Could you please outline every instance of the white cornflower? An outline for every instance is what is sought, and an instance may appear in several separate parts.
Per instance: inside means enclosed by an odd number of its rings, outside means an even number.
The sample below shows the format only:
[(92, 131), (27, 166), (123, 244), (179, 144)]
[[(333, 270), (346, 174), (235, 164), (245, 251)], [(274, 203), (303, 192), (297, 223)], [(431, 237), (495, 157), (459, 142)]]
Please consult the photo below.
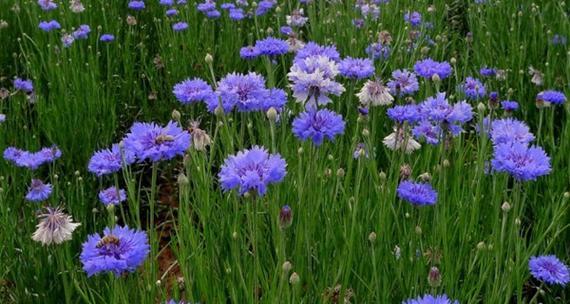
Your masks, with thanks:
[(64, 213), (58, 208), (54, 208), (46, 207), (47, 212), (38, 216), (41, 220), (37, 226), (37, 229), (32, 236), (32, 239), (45, 245), (49, 245), (53, 243), (58, 244), (72, 239), (72, 233), (81, 223), (74, 223), (72, 217)]
[(368, 80), (364, 85), (360, 91), (360, 92), (355, 95), (359, 98), (361, 104), (366, 105), (370, 104), (374, 106), (383, 105), (389, 105), (393, 103), (394, 98), (389, 92), (389, 88), (383, 85), (381, 81), (376, 81)]
[(384, 138), (383, 142), (385, 146), (392, 150), (401, 150), (405, 151), (405, 153), (409, 154), (421, 147), (421, 144), (419, 143), (410, 136), (405, 134), (402, 128), (398, 128), (393, 130), (395, 131)]

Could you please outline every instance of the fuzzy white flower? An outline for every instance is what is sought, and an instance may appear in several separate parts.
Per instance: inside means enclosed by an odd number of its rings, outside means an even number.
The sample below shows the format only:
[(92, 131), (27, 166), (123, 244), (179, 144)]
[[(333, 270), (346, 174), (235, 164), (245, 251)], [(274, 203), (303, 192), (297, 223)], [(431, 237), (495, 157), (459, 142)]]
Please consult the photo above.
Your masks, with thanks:
[(368, 80), (364, 85), (360, 91), (360, 92), (355, 95), (359, 98), (361, 104), (366, 105), (370, 104), (374, 106), (383, 105), (389, 105), (393, 103), (394, 98), (389, 92), (389, 88), (383, 85), (382, 81), (376, 81)]
[(32, 236), (32, 239), (45, 245), (49, 245), (53, 243), (59, 244), (72, 239), (72, 233), (81, 223), (74, 223), (72, 217), (64, 213), (58, 208), (46, 208), (47, 213), (37, 216), (41, 219), (37, 227), (37, 229)]
[(302, 103), (306, 102), (313, 106), (331, 103), (331, 99), (327, 96), (331, 94), (339, 97), (346, 89), (333, 79), (338, 75), (338, 68), (336, 63), (326, 56), (311, 56), (297, 62), (291, 67), (291, 71), (288, 74), (288, 78), (291, 83), (290, 86), (293, 91), (293, 95), (297, 101)]
[(421, 144), (415, 140), (409, 135), (406, 135), (403, 129), (399, 128), (393, 130), (395, 131), (384, 138), (383, 142), (385, 146), (392, 150), (402, 150), (406, 153), (409, 154), (418, 149), (421, 148)]

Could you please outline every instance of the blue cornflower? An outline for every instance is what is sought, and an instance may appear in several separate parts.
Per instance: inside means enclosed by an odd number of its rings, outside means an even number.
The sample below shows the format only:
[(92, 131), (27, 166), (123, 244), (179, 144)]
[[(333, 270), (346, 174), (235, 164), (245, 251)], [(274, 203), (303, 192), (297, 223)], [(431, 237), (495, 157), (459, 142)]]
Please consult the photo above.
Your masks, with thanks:
[(41, 9), (45, 11), (50, 11), (55, 9), (59, 6), (52, 0), (38, 0), (37, 2)]
[(495, 68), (492, 68), (484, 67), (480, 69), (479, 74), (484, 77), (492, 77), (496, 76), (497, 73)]
[(503, 110), (510, 112), (515, 111), (519, 108), (519, 105), (517, 101), (516, 101), (505, 100), (501, 102), (501, 106)]
[(35, 170), (44, 164), (52, 162), (61, 157), (61, 150), (55, 146), (50, 147), (45, 147), (38, 151), (33, 153), (28, 151), (21, 150), (17, 148), (13, 147), (9, 147), (5, 150), (3, 155), (5, 159), (11, 162), (15, 165), (19, 167), (23, 167), (31, 170)]
[(286, 161), (278, 154), (270, 154), (264, 147), (255, 146), (250, 149), (241, 151), (226, 158), (218, 176), (223, 190), (228, 191), (236, 188), (241, 196), (249, 192), (262, 196), (266, 193), (267, 185), (281, 182), (284, 178), (286, 174)]
[(397, 105), (387, 110), (387, 116), (393, 121), (401, 124), (402, 123), (407, 122), (411, 124), (416, 122), (420, 120), (421, 118), (418, 106), (414, 104), (410, 104), (406, 105)]
[(125, 150), (135, 155), (139, 162), (147, 160), (155, 162), (162, 160), (168, 160), (185, 153), (190, 146), (191, 142), (191, 137), (189, 133), (178, 126), (178, 122), (170, 121), (164, 128), (154, 123), (147, 123), (135, 122), (124, 140)]
[(402, 96), (415, 94), (419, 89), (419, 85), (416, 74), (405, 69), (403, 70), (396, 70), (392, 72), (392, 79), (386, 84), (390, 89), (390, 93), (393, 95)]
[(356, 58), (347, 57), (340, 62), (338, 68), (341, 75), (347, 78), (352, 79), (364, 79), (373, 76), (375, 72), (375, 68), (373, 63), (370, 59), (366, 59)]
[(208, 83), (203, 80), (199, 78), (195, 78), (191, 79), (187, 79), (181, 82), (176, 84), (173, 88), (173, 92), (176, 98), (180, 103), (185, 104), (190, 104), (199, 102), (203, 102), (207, 103), (212, 102), (217, 103), (217, 98), (211, 87)]
[(173, 6), (174, 4), (174, 0), (160, 0), (159, 3), (160, 5), (167, 6)]
[(412, 129), (412, 133), (415, 138), (420, 139), (425, 139), (427, 143), (434, 145), (438, 144), (443, 133), (440, 126), (431, 122), (427, 120), (423, 120), (417, 125)]
[(427, 294), (426, 295), (417, 297), (417, 298), (407, 300), (402, 302), (402, 304), (459, 304), (458, 300), (453, 300), (449, 299), (447, 295), (443, 294), (444, 295), (437, 295), (435, 296)]
[(145, 4), (144, 1), (134, 0), (133, 0), (128, 3), (128, 8), (132, 10), (139, 11), (144, 9), (145, 8)]
[(212, 19), (216, 19), (220, 17), (221, 15), (221, 13), (217, 10), (210, 10), (205, 13), (207, 18)]
[[(247, 73), (249, 74), (232, 73), (227, 75), (219, 81), (216, 93), (221, 100), (224, 112), (230, 112), (235, 106), (241, 112), (247, 112), (260, 110), (264, 101), (267, 97), (269, 92), (265, 85), (265, 79), (260, 75), (254, 72)], [(218, 105), (218, 100), (211, 100), (208, 104), (208, 110), (213, 112)]]
[(513, 142), (498, 144), (494, 149), (494, 154), (491, 163), (493, 170), (497, 172), (505, 172), (511, 175), (516, 179), (521, 181), (536, 180), (538, 177), (549, 174), (551, 170), (550, 163), (550, 159), (543, 149), (539, 147), (529, 147), (526, 143)]
[(565, 46), (567, 43), (567, 37), (563, 35), (558, 34), (554, 34), (551, 40), (551, 43), (554, 45), (560, 45)]
[(433, 79), (435, 75), (441, 80), (445, 79), (451, 74), (452, 70), (451, 65), (445, 61), (441, 62), (437, 62), (430, 58), (429, 58), (416, 62), (414, 66), (414, 71), (420, 76), (427, 79)]
[(259, 2), (255, 13), (257, 17), (258, 16), (261, 16), (266, 14), (278, 3), (274, 0), (263, 0)]
[(24, 91), (22, 92), (28, 93), (32, 93), (34, 89), (33, 84), (34, 83), (30, 80), (18, 78), (16, 78), (13, 82), (14, 88), (17, 90)]
[(185, 30), (189, 28), (188, 23), (184, 22), (177, 22), (172, 25), (172, 29), (176, 32), (180, 32)]
[(308, 42), (305, 46), (298, 50), (296, 54), (294, 59), (294, 63), (300, 62), (309, 57), (321, 55), (327, 57), (331, 60), (335, 62), (340, 62), (340, 55), (334, 45), (326, 46), (321, 46), (314, 42)]
[(116, 187), (111, 187), (104, 190), (100, 191), (98, 195), (99, 199), (105, 206), (112, 205), (117, 205), (126, 200), (126, 194), (125, 190), (121, 189), (117, 189)]
[(71, 46), (75, 40), (74, 36), (69, 34), (64, 34), (61, 38), (61, 41), (64, 47), (66, 47), (66, 48)]
[(490, 134), (492, 142), (496, 145), (504, 143), (516, 142), (525, 144), (529, 143), (535, 139), (534, 135), (529, 131), (529, 127), (523, 122), (512, 118), (506, 118), (502, 119), (494, 120), (491, 124)]
[(144, 261), (149, 254), (150, 248), (146, 232), (132, 229), (128, 227), (116, 226), (112, 228), (105, 228), (103, 236), (96, 234), (89, 235), (87, 241), (83, 243), (80, 258), (84, 269), (89, 277), (101, 273), (109, 272), (114, 273), (117, 277), (126, 272), (134, 272)]
[(114, 35), (110, 34), (103, 34), (102, 36), (101, 34), (100, 41), (103, 42), (111, 42), (115, 40), (115, 39)]
[(404, 20), (408, 23), (412, 25), (414, 27), (419, 27), (417, 26), (421, 25), (422, 17), (420, 13), (416, 11), (412, 12), (408, 12), (404, 14)]
[(548, 91), (544, 91), (537, 94), (536, 99), (538, 101), (546, 102), (547, 103), (557, 105), (561, 105), (565, 103), (566, 101), (566, 97), (563, 92), (552, 90), (546, 90)]
[(272, 56), (276, 56), (285, 54), (289, 51), (289, 47), (288, 43), (284, 40), (276, 38), (270, 37), (260, 40), (256, 41), (255, 47), (257, 48), (261, 55)]
[(427, 183), (417, 183), (406, 180), (399, 183), (397, 190), (397, 194), (399, 198), (409, 202), (410, 203), (417, 206), (432, 205), (436, 204), (437, 198), (437, 192), (433, 189), (431, 185)]
[(462, 84), (462, 88), (465, 94), (468, 98), (477, 100), (478, 99), (483, 98), (486, 94), (486, 88), (482, 82), (475, 78), (471, 77), (467, 77), (463, 85)]
[(117, 172), (121, 170), (123, 166), (131, 165), (135, 160), (135, 156), (133, 152), (129, 150), (125, 149), (121, 149), (119, 144), (113, 144), (111, 149), (105, 149), (95, 152), (91, 158), (88, 164), (88, 171), (99, 176), (101, 176)]
[(287, 101), (287, 94), (284, 90), (276, 88), (273, 88), (269, 90), (269, 96), (263, 101), (262, 106), (263, 111), (266, 111), (273, 107), (275, 109), (278, 111), (282, 110)]
[(555, 284), (563, 286), (567, 285), (570, 281), (570, 275), (568, 266), (566, 265), (555, 256), (553, 255), (544, 255), (539, 257), (534, 256), (530, 258), (529, 262), (529, 266), (530, 272), (533, 277), (548, 284), (553, 285)]
[(290, 35), (294, 34), (294, 30), (289, 26), (282, 26), (280, 29), (280, 33), (287, 36), (292, 36)]
[(245, 46), (240, 49), (240, 57), (243, 59), (247, 60), (251, 60), (256, 58), (261, 55), (261, 53), (259, 49), (255, 46)]
[(237, 21), (242, 20), (246, 17), (244, 12), (242, 8), (231, 8), (233, 9), (229, 9), (229, 16), (231, 20)]
[(208, 12), (216, 9), (216, 4), (214, 0), (206, 0), (203, 2), (198, 4), (197, 6), (197, 10), (203, 13), (207, 13)]
[(305, 59), (295, 62), (287, 76), (291, 83), (290, 86), (293, 92), (293, 96), (299, 103), (306, 103), (306, 107), (314, 107), (330, 103), (332, 101), (329, 95), (334, 95), (339, 96), (346, 90), (342, 85), (334, 80), (338, 72), (337, 64), (328, 57), (320, 55), (305, 58)]
[(39, 24), (39, 28), (44, 31), (47, 32), (48, 32), (62, 28), (61, 27), (61, 26), (56, 20), (52, 20), (50, 21), (41, 21)]
[(32, 179), (31, 183), (26, 194), (25, 199), (32, 202), (40, 202), (48, 199), (52, 192), (52, 185), (48, 183), (44, 183), (38, 179)]
[(87, 39), (88, 35), (91, 31), (89, 25), (84, 24), (79, 26), (79, 28), (73, 32), (73, 35), (74, 39)]
[(294, 120), (292, 124), (293, 134), (299, 139), (303, 141), (310, 139), (316, 146), (320, 146), (326, 138), (331, 141), (337, 136), (344, 133), (345, 127), (345, 123), (341, 115), (327, 109), (322, 109), (317, 111), (313, 109), (302, 113), (297, 117)]
[(168, 9), (165, 13), (166, 16), (168, 17), (172, 17), (178, 15), (178, 10), (176, 9)]
[(367, 47), (365, 51), (367, 55), (371, 58), (375, 60), (385, 60), (389, 58), (391, 53), (391, 49), (390, 45), (386, 44), (383, 44), (379, 42), (376, 42), (371, 44)]

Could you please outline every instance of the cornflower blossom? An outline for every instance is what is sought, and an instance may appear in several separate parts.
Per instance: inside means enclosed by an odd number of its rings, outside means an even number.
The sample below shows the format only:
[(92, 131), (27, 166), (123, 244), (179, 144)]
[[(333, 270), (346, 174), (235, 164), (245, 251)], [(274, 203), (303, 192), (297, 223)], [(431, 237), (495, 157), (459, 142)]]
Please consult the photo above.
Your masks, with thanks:
[(227, 75), (219, 81), (216, 93), (220, 100), (217, 99), (207, 100), (209, 112), (213, 112), (219, 104), (221, 102), (224, 112), (229, 112), (236, 108), (240, 112), (248, 112), (261, 110), (265, 101), (271, 92), (266, 87), (264, 77), (254, 72), (247, 73), (249, 74), (232, 73)]
[(37, 179), (32, 179), (31, 184), (28, 189), (28, 191), (25, 197), (27, 201), (36, 202), (40, 202), (45, 200), (48, 199), (52, 192), (52, 185), (48, 183), (44, 184), (41, 180)]
[(301, 7), (301, 9), (295, 10), (292, 11), (291, 15), (287, 15), (286, 18), (286, 24), (292, 27), (295, 27), (300, 28), (298, 27), (303, 27), (308, 20), (309, 18), (304, 16), (304, 11)]
[(145, 4), (144, 1), (137, 0), (133, 0), (128, 3), (128, 8), (135, 11), (140, 11), (144, 9), (145, 8)]
[(533, 141), (535, 137), (530, 131), (528, 126), (524, 122), (511, 118), (506, 118), (502, 119), (494, 120), (491, 124), (490, 134), (491, 140), (495, 145), (506, 143), (516, 142), (520, 143), (527, 144)]
[(334, 80), (338, 73), (338, 69), (337, 64), (328, 57), (319, 55), (306, 58), (295, 63), (288, 74), (288, 78), (291, 83), (290, 86), (293, 92), (293, 96), (299, 103), (304, 103), (309, 107), (316, 107), (317, 105), (323, 105), (331, 102), (329, 95), (333, 95), (340, 96), (345, 90), (344, 86)]
[(115, 39), (114, 35), (110, 34), (105, 34), (101, 35), (101, 36), (99, 40), (102, 42), (111, 42), (115, 40)]
[(75, 40), (83, 39), (87, 39), (88, 37), (88, 35), (91, 31), (89, 25), (84, 24), (79, 26), (79, 28), (73, 32), (73, 36)]
[(22, 150), (14, 147), (10, 147), (6, 148), (3, 154), (5, 160), (9, 161), (18, 167), (26, 168), (31, 170), (35, 170), (44, 164), (53, 162), (61, 157), (61, 151), (56, 145), (51, 147), (45, 147), (36, 152), (31, 152)]
[(13, 84), (15, 89), (26, 93), (32, 93), (34, 89), (33, 84), (34, 83), (30, 80), (18, 78), (16, 78), (15, 80), (14, 78)]
[(229, 191), (236, 188), (241, 196), (247, 193), (256, 194), (262, 196), (266, 193), (268, 185), (280, 182), (283, 180), (286, 174), (286, 161), (278, 154), (269, 154), (265, 148), (257, 146), (239, 152), (226, 158), (218, 175), (223, 191)]
[(422, 17), (420, 13), (415, 11), (413, 12), (408, 12), (404, 14), (404, 18), (405, 22), (406, 22), (413, 26), (411, 27), (416, 27), (420, 26), (422, 21)]
[(395, 127), (393, 132), (387, 136), (383, 140), (383, 144), (388, 148), (393, 151), (397, 151), (401, 150), (407, 154), (409, 154), (418, 149), (421, 148), (421, 144), (412, 138), (410, 134), (401, 127)]
[(320, 146), (323, 143), (324, 139), (331, 141), (338, 135), (343, 134), (345, 129), (345, 123), (341, 115), (338, 114), (327, 109), (322, 109), (317, 111), (311, 108), (309, 111), (301, 113), (297, 118), (295, 118), (292, 124), (293, 134), (299, 139), (303, 141), (310, 139), (316, 146)]
[(304, 47), (298, 50), (296, 56), (295, 54), (294, 63), (305, 61), (306, 58), (316, 56), (321, 56), (328, 57), (332, 61), (338, 63), (340, 60), (340, 55), (334, 45), (326, 46), (321, 46), (314, 42), (307, 42)]
[(570, 281), (570, 274), (568, 266), (566, 265), (555, 256), (553, 255), (545, 255), (541, 256), (534, 256), (530, 258), (529, 263), (529, 267), (531, 275), (535, 278), (550, 285), (555, 285), (566, 286)]
[(260, 56), (261, 54), (260, 50), (257, 47), (253, 46), (245, 46), (240, 49), (240, 57), (243, 59), (247, 60), (251, 60), (256, 58)]
[(450, 76), (452, 71), (451, 65), (446, 62), (437, 62), (430, 58), (426, 58), (428, 59), (421, 60), (415, 63), (414, 68), (415, 73), (424, 78), (433, 80), (436, 76), (440, 81)]
[(503, 100), (505, 101), (501, 101), (501, 108), (506, 111), (509, 112), (516, 111), (519, 107), (519, 105), (517, 101)]
[(543, 91), (537, 94), (536, 99), (538, 101), (549, 104), (560, 105), (564, 104), (566, 101), (566, 96), (561, 92), (553, 90), (546, 90), (548, 91)]
[(427, 295), (416, 297), (418, 298), (409, 299), (402, 302), (402, 304), (459, 304), (459, 301), (449, 299), (447, 295), (443, 294), (442, 295), (438, 295), (432, 296), (434, 295), (425, 294)]
[(116, 226), (112, 228), (105, 228), (103, 235), (95, 234), (89, 235), (87, 241), (83, 243), (80, 258), (84, 271), (86, 271), (88, 277), (101, 273), (113, 273), (118, 277), (127, 272), (134, 272), (144, 261), (150, 252), (150, 248), (146, 232), (132, 229), (128, 227)]
[(50, 21), (41, 21), (38, 26), (42, 31), (49, 32), (56, 30), (61, 28), (61, 26), (56, 20), (52, 20)]
[(495, 172), (505, 172), (509, 174), (519, 181), (525, 181), (536, 180), (538, 177), (549, 174), (551, 170), (550, 159), (542, 148), (533, 146), (529, 147), (526, 143), (513, 142), (509, 143), (503, 143), (495, 146), (493, 156), (491, 163), (492, 167)]
[(178, 23), (174, 23), (172, 26), (173, 31), (178, 32), (184, 31), (185, 30), (189, 28), (188, 23), (184, 22), (176, 22)]
[(388, 88), (382, 84), (382, 82), (378, 80), (368, 80), (364, 85), (360, 91), (356, 95), (362, 105), (370, 105), (374, 106), (385, 105), (391, 105), (394, 99), (390, 93)]
[(125, 190), (121, 189), (117, 189), (117, 188), (113, 186), (104, 190), (101, 190), (98, 195), (99, 200), (106, 206), (113, 205), (117, 205), (126, 200), (126, 194)]
[(186, 131), (181, 129), (176, 122), (170, 121), (164, 128), (154, 123), (147, 123), (135, 122), (124, 140), (125, 151), (134, 154), (139, 162), (147, 160), (154, 162), (171, 159), (177, 156), (182, 155), (187, 151), (191, 143), (191, 135)]
[(281, 39), (270, 37), (266, 37), (268, 38), (256, 41), (255, 48), (259, 51), (260, 55), (264, 55), (268, 56), (273, 57), (286, 54), (289, 50), (289, 46), (287, 41)]
[(195, 78), (191, 79), (187, 79), (173, 86), (173, 91), (172, 91), (178, 101), (183, 104), (190, 104), (194, 103), (203, 102), (207, 104), (211, 102), (217, 103), (217, 98), (214, 92), (209, 84), (203, 80), (199, 78)]
[(483, 98), (486, 94), (486, 88), (482, 82), (475, 78), (471, 77), (467, 77), (465, 81), (462, 86), (463, 91), (468, 98), (476, 100)]
[(46, 207), (46, 212), (39, 215), (40, 222), (37, 224), (36, 229), (32, 236), (33, 240), (40, 243), (45, 246), (53, 244), (59, 244), (72, 239), (72, 235), (75, 229), (82, 224), (73, 222), (72, 216), (66, 214), (59, 208)]
[(113, 144), (111, 149), (105, 149), (95, 152), (89, 161), (88, 166), (88, 171), (98, 176), (101, 176), (114, 173), (120, 171), (123, 167), (134, 163), (135, 159), (135, 155), (132, 151), (125, 149), (121, 149), (121, 146), (118, 144)]
[(390, 93), (393, 95), (401, 96), (411, 95), (415, 94), (419, 89), (419, 85), (416, 74), (405, 69), (403, 70), (396, 70), (392, 72), (392, 79), (386, 84), (390, 89)]
[(416, 206), (433, 205), (437, 202), (437, 192), (433, 189), (431, 185), (427, 183), (418, 183), (412, 182), (408, 180), (403, 180), (399, 185), (397, 189), (397, 193), (399, 198), (404, 200)]
[(402, 125), (405, 121), (409, 124), (413, 124), (419, 121), (421, 118), (418, 105), (412, 104), (408, 104), (406, 105), (397, 105), (387, 110), (387, 114), (388, 118), (395, 122)]
[(37, 2), (41, 9), (45, 11), (50, 11), (55, 9), (59, 6), (52, 0), (38, 0)]
[(338, 66), (339, 71), (341, 76), (351, 79), (364, 79), (373, 76), (375, 72), (375, 68), (373, 63), (370, 59), (366, 59), (356, 58), (347, 57), (340, 62)]
[(389, 58), (391, 54), (391, 48), (389, 44), (385, 44), (380, 42), (375, 42), (371, 44), (365, 49), (366, 54), (372, 59), (375, 60), (385, 60)]

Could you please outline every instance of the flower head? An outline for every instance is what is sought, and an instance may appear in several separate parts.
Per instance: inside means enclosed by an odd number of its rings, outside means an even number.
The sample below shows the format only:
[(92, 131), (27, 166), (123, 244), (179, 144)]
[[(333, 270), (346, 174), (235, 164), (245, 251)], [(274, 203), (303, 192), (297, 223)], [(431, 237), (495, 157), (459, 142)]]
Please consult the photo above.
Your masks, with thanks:
[(404, 18), (405, 21), (410, 24), (414, 27), (419, 27), (417, 26), (421, 25), (422, 17), (420, 13), (416, 11), (412, 12), (409, 12), (405, 13)]
[(556, 284), (559, 285), (564, 286), (570, 282), (570, 275), (568, 266), (559, 260), (556, 256), (552, 255), (537, 256), (539, 257), (534, 256), (530, 258), (529, 262), (529, 266), (530, 272), (533, 277), (548, 284), (552, 285)]
[(118, 276), (126, 272), (134, 272), (145, 260), (150, 250), (147, 234), (143, 231), (134, 230), (127, 227), (116, 226), (113, 228), (105, 228), (103, 235), (95, 234), (88, 236), (87, 240), (82, 246), (82, 251), (80, 257), (84, 269), (89, 277), (99, 273), (111, 272)]
[(444, 61), (440, 62), (435, 61), (430, 58), (428, 58), (417, 62), (414, 66), (414, 71), (420, 76), (427, 79), (432, 79), (436, 74), (440, 80), (447, 78), (451, 74), (452, 70), (450, 64)]
[(387, 114), (388, 118), (395, 122), (400, 123), (400, 124), (406, 122), (410, 123), (414, 123), (420, 120), (421, 118), (418, 106), (414, 104), (408, 104), (406, 105), (397, 105), (387, 110)]
[(317, 110), (319, 111), (313, 109), (302, 113), (293, 121), (292, 126), (294, 135), (301, 140), (311, 139), (316, 146), (320, 146), (326, 138), (331, 141), (337, 136), (344, 133), (345, 127), (345, 123), (341, 115), (335, 113), (327, 109)]
[(139, 161), (150, 160), (154, 162), (162, 160), (168, 160), (183, 154), (190, 146), (191, 141), (190, 134), (178, 126), (176, 122), (170, 121), (164, 128), (154, 123), (145, 123), (135, 122), (124, 140), (125, 149), (136, 156)]
[(551, 104), (557, 105), (561, 105), (565, 103), (566, 101), (566, 96), (561, 92), (553, 90), (546, 90), (548, 91), (543, 91), (538, 94), (536, 98), (538, 102), (539, 101), (545, 102)]
[(40, 202), (45, 200), (48, 199), (52, 192), (52, 185), (48, 183), (44, 184), (41, 180), (37, 179), (32, 179), (31, 183), (28, 189), (28, 192), (25, 197), (27, 201), (36, 202)]
[(240, 49), (240, 56), (242, 59), (249, 60), (254, 59), (260, 56), (261, 55), (261, 51), (255, 46), (245, 46)]
[(363, 79), (368, 78), (374, 75), (375, 71), (374, 64), (370, 59), (364, 58), (355, 58), (347, 57), (340, 62), (338, 67), (340, 74), (344, 77), (351, 79)]
[(402, 302), (402, 304), (459, 304), (458, 300), (453, 300), (449, 299), (447, 295), (443, 294), (444, 295), (437, 295), (435, 296), (427, 294), (426, 295), (417, 297), (417, 298), (407, 300)]
[[(264, 102), (270, 92), (266, 87), (264, 77), (254, 72), (246, 74), (233, 73), (227, 75), (219, 81), (216, 93), (220, 97), (224, 111), (229, 112), (235, 107), (241, 112), (248, 112), (261, 110)], [(209, 102), (208, 107), (209, 111), (213, 112), (218, 105), (217, 99)]]
[(210, 103), (210, 102), (214, 103), (218, 102), (216, 96), (211, 87), (208, 83), (198, 77), (193, 79), (187, 79), (181, 82), (176, 84), (173, 88), (173, 92), (176, 98), (180, 103), (185, 104), (190, 104), (200, 102)]
[(121, 189), (117, 189), (116, 187), (111, 187), (104, 190), (100, 191), (98, 195), (99, 199), (105, 206), (112, 205), (117, 205), (126, 200), (126, 194), (125, 190)]
[(522, 143), (526, 144), (532, 142), (535, 138), (533, 134), (529, 131), (529, 127), (523, 122), (512, 118), (506, 118), (504, 119), (494, 120), (491, 124), (490, 136), (492, 141), (495, 145), (504, 143), (515, 142)]
[(223, 190), (226, 191), (237, 188), (241, 196), (247, 192), (252, 192), (262, 196), (266, 193), (268, 184), (278, 183), (282, 181), (286, 174), (286, 161), (278, 154), (270, 154), (264, 147), (255, 146), (250, 149), (241, 151), (234, 155), (229, 156), (225, 161), (218, 176)]
[(34, 241), (42, 243), (44, 245), (59, 244), (72, 239), (72, 234), (77, 227), (80, 226), (80, 223), (74, 223), (72, 218), (70, 215), (66, 214), (59, 208), (54, 208), (46, 207), (47, 212), (39, 215), (40, 223), (36, 226), (37, 230), (33, 233), (32, 238)]
[(16, 78), (13, 82), (14, 88), (17, 90), (27, 93), (32, 93), (34, 89), (33, 84), (34, 83), (30, 80), (18, 78)]
[(255, 45), (256, 49), (260, 52), (261, 55), (272, 56), (277, 56), (285, 54), (289, 51), (289, 46), (287, 41), (280, 39), (271, 37), (267, 37), (267, 38), (257, 41)]
[(502, 109), (509, 112), (516, 111), (519, 107), (519, 105), (517, 101), (503, 100), (505, 101), (501, 101), (501, 105)]
[(315, 108), (317, 104), (322, 105), (327, 104), (331, 102), (329, 95), (334, 95), (339, 96), (346, 90), (342, 85), (334, 80), (338, 72), (337, 64), (328, 57), (327, 56), (312, 56), (296, 62), (291, 68), (291, 70), (288, 74), (289, 81), (291, 82), (290, 86), (293, 91), (293, 96), (299, 102), (304, 103)]
[(188, 29), (189, 26), (188, 23), (184, 22), (176, 22), (178, 23), (174, 23), (172, 26), (173, 31), (178, 32), (184, 31), (184, 30)]
[(113, 144), (111, 149), (105, 149), (95, 152), (91, 158), (88, 164), (88, 170), (98, 176), (102, 176), (120, 171), (124, 165), (128, 165), (132, 164), (135, 160), (135, 155), (132, 150), (122, 149), (119, 144)]
[(513, 142), (509, 143), (502, 143), (495, 146), (493, 158), (491, 161), (492, 168), (497, 172), (505, 172), (511, 175), (516, 179), (522, 181), (536, 180), (538, 177), (549, 174), (551, 170), (550, 159), (543, 149), (539, 147), (528, 147), (526, 143)]
[(467, 77), (462, 87), (465, 94), (468, 98), (477, 100), (478, 99), (483, 98), (486, 94), (486, 88), (482, 82), (475, 78), (471, 77)]
[(410, 203), (417, 206), (432, 205), (436, 204), (437, 198), (437, 192), (433, 189), (431, 185), (427, 183), (417, 183), (406, 180), (399, 183), (397, 190), (398, 197), (409, 202)]
[(87, 39), (88, 35), (91, 31), (90, 26), (85, 24), (79, 26), (79, 28), (73, 32), (73, 36), (76, 40), (83, 39)]
[(309, 57), (316, 56), (322, 56), (327, 57), (331, 60), (335, 62), (340, 62), (340, 55), (334, 45), (326, 46), (321, 46), (314, 42), (308, 42), (303, 48), (299, 49), (294, 59), (294, 63), (301, 61)]
[(394, 99), (390, 93), (387, 87), (384, 86), (381, 81), (377, 80), (368, 80), (364, 85), (360, 91), (360, 92), (355, 95), (359, 98), (361, 104), (366, 105), (371, 105), (375, 106), (382, 105), (390, 105)]
[(40, 22), (38, 27), (42, 30), (46, 32), (48, 32), (62, 28), (61, 27), (61, 26), (56, 20), (52, 20), (50, 21), (42, 21)]
[(421, 148), (421, 144), (419, 143), (410, 136), (407, 131), (400, 127), (396, 127), (392, 133), (387, 136), (383, 139), (383, 144), (389, 149), (394, 151), (401, 150), (408, 154), (409, 154), (418, 149)]
[(386, 84), (390, 89), (391, 94), (400, 96), (411, 95), (415, 94), (419, 89), (419, 85), (416, 74), (407, 70), (396, 70), (392, 72), (392, 79)]
[(101, 34), (100, 41), (103, 42), (111, 42), (115, 40), (115, 36), (111, 34), (103, 34), (102, 36)]
[(138, 0), (133, 0), (128, 3), (128, 8), (132, 10), (139, 11), (144, 9), (145, 8), (145, 4), (144, 1)]

